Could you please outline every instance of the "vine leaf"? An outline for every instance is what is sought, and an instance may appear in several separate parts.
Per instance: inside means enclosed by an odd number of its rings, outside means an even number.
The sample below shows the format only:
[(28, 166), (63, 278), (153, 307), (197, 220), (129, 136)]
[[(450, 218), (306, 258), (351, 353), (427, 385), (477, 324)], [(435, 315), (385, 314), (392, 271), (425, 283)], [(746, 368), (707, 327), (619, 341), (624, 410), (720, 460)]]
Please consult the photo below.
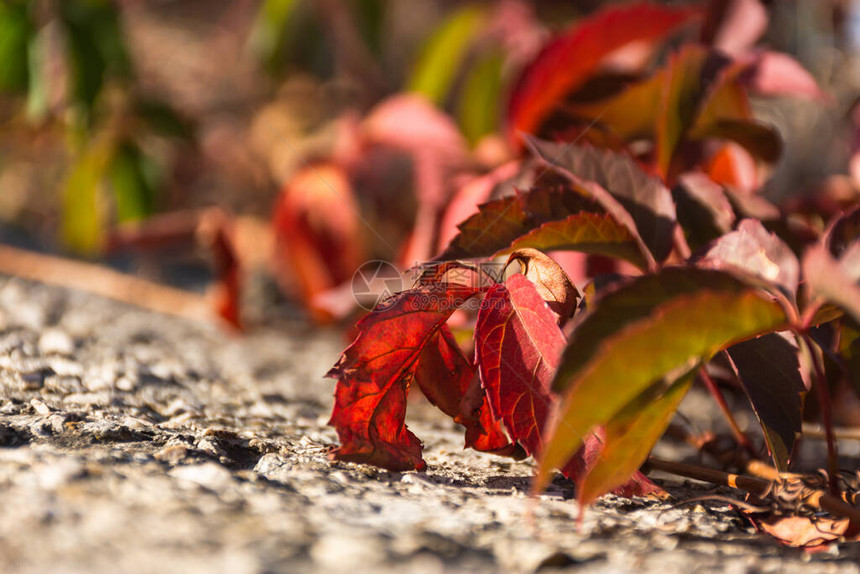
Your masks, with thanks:
[(508, 265), (512, 262), (517, 262), (521, 265), (523, 274), (532, 284), (552, 312), (556, 315), (559, 326), (563, 326), (566, 321), (571, 317), (576, 309), (580, 296), (578, 291), (560, 265), (554, 260), (542, 252), (531, 248), (522, 248), (513, 252), (509, 258)]
[[(527, 142), (534, 155), (553, 169), (577, 182), (581, 181), (592, 182), (609, 193), (620, 206), (616, 206), (593, 187), (589, 188), (596, 201), (620, 223), (626, 225), (634, 237), (640, 237), (649, 252), (658, 261), (662, 261), (670, 254), (676, 221), (675, 206), (669, 189), (658, 179), (644, 172), (629, 155), (583, 146), (573, 146), (548, 142), (528, 137)], [(632, 218), (632, 224), (627, 221)]]
[(777, 286), (790, 301), (796, 304), (796, 295), (800, 279), (800, 264), (789, 246), (775, 235), (767, 231), (759, 220), (743, 219), (735, 231), (721, 236), (708, 251), (701, 262), (703, 266), (716, 269), (735, 269), (752, 274)]
[(797, 343), (786, 333), (772, 333), (731, 346), (728, 350), (728, 354), (763, 430), (768, 449), (778, 470), (787, 471), (788, 463), (794, 447), (796, 438), (802, 431), (802, 419), (803, 399), (810, 384), (804, 379), (799, 360)]
[(586, 212), (591, 213), (599, 213), (604, 210), (588, 197), (586, 190), (571, 185), (560, 188), (536, 188), (482, 204), (477, 212), (458, 225), (459, 232), (438, 259), (444, 260), (490, 256), (510, 250), (513, 243), (545, 222), (563, 219), (570, 215)]
[(503, 284), (497, 284), (490, 288), (481, 305), (475, 330), (476, 358), (482, 383), (495, 417), (503, 422), (510, 436), (521, 444), (530, 456), (542, 451), (542, 428), (556, 399), (550, 394), (550, 384), (566, 341), (556, 322), (556, 317), (549, 309), (532, 283), (522, 274), (514, 274)]
[[(546, 432), (546, 445), (535, 482), (535, 488), (540, 491), (546, 484), (552, 469), (561, 467), (582, 444), (584, 438), (595, 426), (608, 423), (627, 405), (661, 378), (682, 376), (727, 346), (758, 335), (774, 331), (787, 322), (786, 313), (779, 304), (762, 295), (761, 291), (727, 275), (721, 285), (709, 285), (694, 292), (675, 297), (652, 307), (642, 318), (628, 323), (621, 329), (610, 331), (604, 329), (595, 353), (579, 368), (571, 369), (566, 351), (555, 379), (563, 381), (555, 387), (567, 387), (563, 399)], [(586, 318), (582, 325), (595, 317), (596, 313)], [(576, 337), (569, 345), (576, 345)]]
[[(550, 311), (533, 283), (524, 275), (514, 274), (503, 284), (498, 284), (490, 288), (479, 311), (475, 333), (476, 355), (481, 381), (495, 418), (503, 422), (511, 438), (521, 445), (527, 454), (539, 457), (544, 445), (544, 427), (559, 398), (549, 388), (565, 343), (565, 338), (556, 324), (555, 315)], [(603, 440), (601, 432), (589, 434), (580, 451), (571, 454), (570, 460), (560, 469), (568, 479), (578, 480), (594, 466)], [(631, 479), (632, 471), (611, 486), (620, 494), (628, 496), (662, 493), (661, 489), (639, 473)]]
[(515, 448), (502, 429), (500, 423), (493, 418), (485, 397), (480, 393), (474, 398), (474, 390), (476, 369), (460, 349), (448, 325), (443, 325), (430, 343), (425, 346), (415, 368), (414, 379), (429, 402), (466, 428), (466, 446), (481, 451), (504, 455), (513, 454)]
[(592, 308), (587, 317), (577, 325), (571, 336), (554, 383), (554, 391), (565, 392), (575, 375), (581, 371), (588, 361), (599, 353), (600, 346), (605, 339), (628, 325), (649, 316), (657, 306), (679, 297), (688, 296), (707, 288), (723, 291), (735, 291), (742, 288), (742, 284), (732, 275), (718, 271), (690, 268), (668, 268), (657, 274), (642, 276), (603, 290), (601, 295), (589, 303)]
[(855, 242), (852, 248), (848, 248), (838, 260), (834, 258), (826, 247), (819, 243), (809, 248), (804, 254), (802, 261), (802, 266), (810, 295), (815, 299), (823, 300), (835, 304), (852, 317), (856, 322), (860, 322), (860, 256), (860, 242)]
[[(691, 373), (670, 386), (662, 395), (655, 398), (647, 391), (609, 421), (606, 426), (602, 449), (596, 462), (579, 484), (578, 495), (580, 504), (588, 505), (602, 495), (628, 480), (644, 462), (654, 445), (662, 435), (679, 405), (689, 389), (695, 374)], [(665, 385), (657, 383), (661, 390), (665, 389)]]
[(516, 145), (520, 144), (519, 133), (539, 133), (542, 125), (556, 107), (562, 104), (566, 96), (582, 86), (597, 68), (605, 57), (619, 48), (635, 42), (654, 43), (698, 17), (701, 12), (696, 8), (672, 8), (645, 3), (604, 9), (580, 25), (575, 25), (564, 34), (549, 42), (523, 72), (513, 88), (507, 115), (509, 139)]
[(637, 245), (634, 237), (627, 228), (619, 223), (607, 213), (597, 213), (581, 212), (559, 220), (544, 223), (530, 232), (518, 238), (511, 244), (510, 249), (532, 248), (547, 251), (563, 251), (567, 250), (612, 257), (625, 260), (643, 270), (647, 268), (647, 262)]
[[(405, 427), (406, 396), (416, 369), (418, 358), (435, 337), (454, 310), (479, 290), (455, 284), (431, 284), (396, 295), (358, 322), (359, 335), (326, 376), (338, 379), (335, 395), (335, 404), (329, 424), (336, 428), (341, 445), (331, 455), (338, 460), (367, 463), (397, 471), (425, 468), (420, 440)], [(436, 404), (450, 404), (437, 395)]]

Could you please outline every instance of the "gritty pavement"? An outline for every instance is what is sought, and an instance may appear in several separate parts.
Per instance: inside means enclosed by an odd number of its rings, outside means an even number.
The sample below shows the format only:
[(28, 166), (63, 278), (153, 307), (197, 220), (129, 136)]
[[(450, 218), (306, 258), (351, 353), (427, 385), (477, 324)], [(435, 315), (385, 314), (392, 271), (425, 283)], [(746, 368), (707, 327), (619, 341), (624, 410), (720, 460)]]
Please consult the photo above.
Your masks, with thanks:
[[(531, 464), (462, 450), (462, 432), (418, 401), (410, 407), (409, 426), (426, 444), (427, 473), (393, 473), (359, 465), (329, 462), (325, 454), (337, 437), (326, 425), (334, 382), (321, 378), (343, 347), (340, 335), (292, 321), (237, 337), (208, 326), (159, 315), (81, 293), (0, 276), (0, 570), (9, 573), (223, 572), (232, 574), (282, 572), (526, 572), (564, 570), (585, 572), (858, 572), (859, 545), (835, 545), (826, 552), (812, 555), (780, 546), (757, 534), (725, 503), (687, 504), (606, 497), (586, 511), (580, 524), (571, 486), (559, 478), (538, 502), (527, 497)], [(705, 493), (703, 485), (669, 489), (676, 496)]]

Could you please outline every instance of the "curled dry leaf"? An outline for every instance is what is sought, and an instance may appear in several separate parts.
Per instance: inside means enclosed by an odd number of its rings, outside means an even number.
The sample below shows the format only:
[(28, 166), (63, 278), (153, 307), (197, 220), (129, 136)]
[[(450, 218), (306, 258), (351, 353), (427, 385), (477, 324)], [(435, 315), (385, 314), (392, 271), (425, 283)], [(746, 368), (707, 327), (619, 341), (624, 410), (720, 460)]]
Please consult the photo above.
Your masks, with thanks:
[(508, 259), (508, 263), (517, 262), (522, 266), (523, 275), (531, 282), (550, 309), (556, 316), (558, 325), (562, 326), (573, 314), (576, 309), (580, 296), (578, 291), (564, 271), (557, 262), (542, 252), (532, 248), (523, 248), (513, 252)]

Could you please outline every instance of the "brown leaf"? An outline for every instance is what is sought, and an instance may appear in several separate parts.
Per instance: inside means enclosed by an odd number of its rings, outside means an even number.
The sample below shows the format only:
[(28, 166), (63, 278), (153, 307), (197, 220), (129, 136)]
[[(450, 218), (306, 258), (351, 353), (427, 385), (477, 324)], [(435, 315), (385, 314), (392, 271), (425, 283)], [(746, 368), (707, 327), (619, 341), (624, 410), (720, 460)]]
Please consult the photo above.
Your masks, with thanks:
[(532, 283), (549, 308), (557, 317), (557, 321), (560, 327), (571, 317), (576, 309), (580, 296), (578, 291), (562, 268), (551, 258), (542, 252), (531, 248), (523, 248), (513, 252), (508, 259), (508, 264), (515, 261), (520, 263), (523, 268), (523, 273)]

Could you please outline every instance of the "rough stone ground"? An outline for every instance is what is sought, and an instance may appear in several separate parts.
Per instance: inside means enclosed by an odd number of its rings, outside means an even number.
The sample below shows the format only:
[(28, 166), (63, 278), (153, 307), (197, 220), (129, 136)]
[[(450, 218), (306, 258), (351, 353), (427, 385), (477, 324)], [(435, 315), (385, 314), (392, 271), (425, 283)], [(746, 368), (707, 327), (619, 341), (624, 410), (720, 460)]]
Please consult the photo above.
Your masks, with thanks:
[(781, 547), (755, 534), (726, 505), (684, 505), (608, 497), (586, 513), (580, 529), (570, 487), (559, 480), (533, 508), (533, 520), (527, 520), (529, 464), (463, 451), (456, 427), (418, 404), (410, 414), (411, 428), (426, 441), (429, 470), (425, 474), (384, 472), (368, 467), (328, 462), (324, 454), (336, 436), (325, 424), (331, 403), (332, 382), (320, 378), (342, 349), (339, 336), (295, 323), (237, 338), (202, 325), (156, 315), (80, 293), (0, 277), (0, 565), (8, 573), (53, 572), (438, 572), (483, 571), (528, 572), (567, 568), (584, 572), (858, 572), (858, 545), (834, 546), (830, 552), (813, 555)]

